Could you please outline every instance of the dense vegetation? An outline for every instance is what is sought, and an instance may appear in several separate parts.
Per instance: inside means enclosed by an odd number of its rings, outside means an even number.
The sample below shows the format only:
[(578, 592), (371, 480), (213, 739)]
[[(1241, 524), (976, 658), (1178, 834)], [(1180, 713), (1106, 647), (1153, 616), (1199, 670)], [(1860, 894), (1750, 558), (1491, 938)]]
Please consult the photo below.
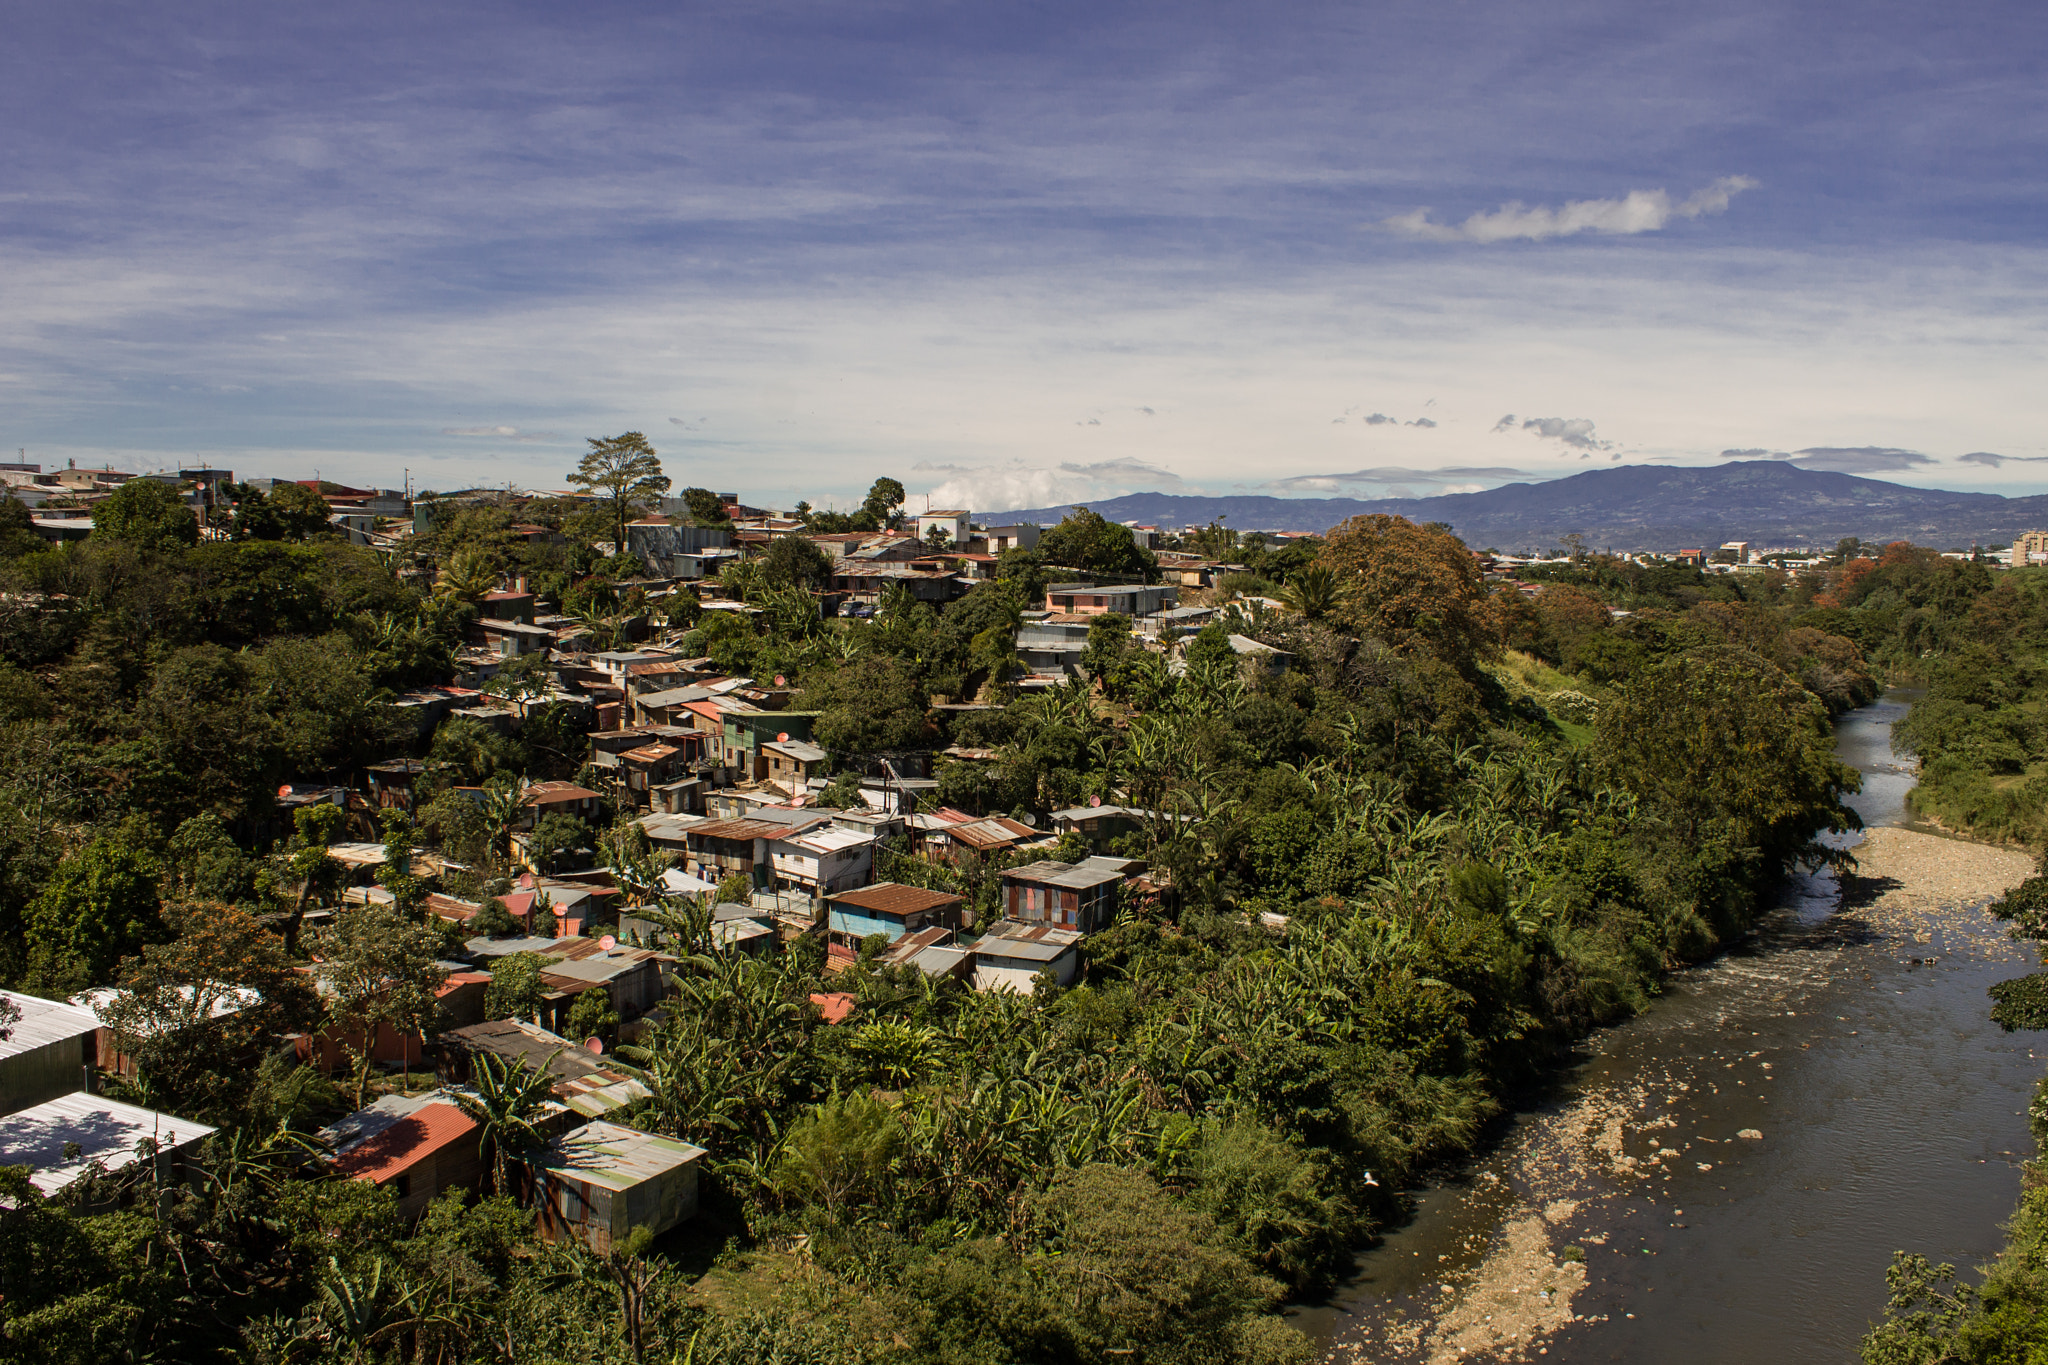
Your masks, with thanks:
[[(648, 609), (631, 565), (588, 549), (617, 531), (616, 506), (463, 510), (420, 541), (414, 565), (315, 538), (192, 542), (159, 507), (57, 550), (15, 537), (0, 568), (0, 978), (49, 995), (116, 982), (137, 1002), (173, 1000), (178, 984), (251, 985), (268, 1003), (174, 1056), (142, 1056), (141, 1099), (220, 1126), (199, 1188), (118, 1193), (100, 1182), (48, 1202), (10, 1174), (0, 1217), (0, 1356), (9, 1359), (924, 1361), (1291, 1361), (1307, 1348), (1270, 1310), (1337, 1273), (1403, 1176), (1464, 1145), (1575, 1036), (1641, 1007), (1665, 971), (1744, 931), (1776, 876), (1849, 820), (1827, 719), (1874, 693), (1876, 667), (1916, 637), (1865, 598), (1843, 607), (1834, 582), (1734, 581), (1585, 561), (1537, 597), (1490, 585), (1447, 532), (1384, 517), (1355, 520), (1312, 550), (1258, 550), (1256, 571), (1287, 607), (1233, 610), (1228, 628), (1284, 652), (1285, 669), (1236, 654), (1221, 624), (1188, 639), (1174, 668), (1111, 617), (1090, 633), (1086, 682), (1012, 700), (1018, 618), (1050, 571), (1087, 568), (1032, 552), (943, 609), (891, 594), (873, 620), (821, 620), (797, 553), (731, 575), (762, 615)], [(629, 1120), (710, 1150), (706, 1210), (657, 1246), (636, 1240), (603, 1257), (543, 1243), (512, 1199), (448, 1197), (407, 1227), (378, 1190), (303, 1174), (302, 1137), (374, 1084), (366, 1066), (336, 1085), (277, 1060), (277, 1040), (317, 1016), (430, 1020), (433, 951), (408, 848), (417, 839), (463, 856), (472, 895), (503, 889), (503, 805), (435, 799), (433, 787), (573, 771), (581, 756), (562, 708), (532, 704), (516, 739), (454, 724), (414, 737), (393, 721), (392, 690), (445, 675), (470, 604), (503, 573), (521, 572), (604, 638), (638, 616), (732, 669), (789, 675), (842, 769), (879, 750), (970, 745), (998, 755), (941, 769), (949, 803), (1038, 816), (1097, 794), (1157, 812), (1122, 848), (1159, 869), (1160, 894), (1130, 897), (1073, 988), (987, 996), (870, 963), (828, 979), (814, 947), (764, 961), (716, 952), (694, 906), (659, 905), (686, 956), (666, 1023), (625, 1054), (654, 1092)], [(332, 818), (279, 819), (268, 793), (406, 750), (437, 759), (418, 820), (377, 829), (397, 904), (299, 942), (299, 916), (334, 897)], [(1055, 540), (1109, 573), (1150, 571), (1106, 526), (1082, 520)], [(661, 865), (625, 824), (591, 831), (623, 884), (645, 889)], [(985, 895), (992, 869), (893, 856), (887, 875)], [(828, 989), (859, 998), (848, 1022), (827, 1026), (808, 996)], [(290, 985), (309, 949), (333, 989), (321, 999)], [(998, 706), (943, 722), (932, 697), (988, 697)], [(532, 521), (568, 527), (565, 545), (513, 533)], [(514, 1157), (520, 1130), (508, 1106), (491, 1129)], [(1984, 572), (1932, 561), (1930, 579)], [(516, 968), (493, 992), (513, 1008)]]

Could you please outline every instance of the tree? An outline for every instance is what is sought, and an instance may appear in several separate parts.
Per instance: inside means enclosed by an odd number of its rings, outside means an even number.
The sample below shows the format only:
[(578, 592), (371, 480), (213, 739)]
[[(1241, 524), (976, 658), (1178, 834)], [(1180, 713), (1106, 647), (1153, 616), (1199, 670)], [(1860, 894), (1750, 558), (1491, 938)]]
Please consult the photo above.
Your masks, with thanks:
[(424, 1032), (438, 1007), (437, 990), (446, 982), (447, 972), (439, 965), (440, 941), (430, 929), (406, 921), (392, 908), (373, 904), (351, 910), (317, 936), (314, 944), (315, 974), (326, 988), (328, 1021), (356, 1062), (354, 1106), (361, 1109), (379, 1026), (389, 1026), (401, 1036), (403, 1062), (409, 1077), (411, 1033)]
[(657, 499), (671, 487), (672, 480), (662, 473), (657, 453), (641, 432), (630, 431), (615, 437), (588, 439), (590, 450), (583, 458), (577, 470), (567, 476), (570, 483), (594, 495), (600, 496), (611, 503), (615, 533), (614, 543), (622, 554), (626, 544), (625, 526), (630, 508), (636, 503)]
[(1291, 610), (1311, 621), (1321, 620), (1337, 611), (1344, 599), (1344, 588), (1334, 570), (1327, 565), (1312, 565), (1297, 571), (1281, 591), (1280, 600)]
[(688, 507), (691, 520), (700, 526), (710, 528), (730, 525), (730, 517), (720, 496), (711, 490), (699, 487), (685, 488), (682, 495)]
[(907, 496), (903, 485), (895, 478), (881, 477), (873, 482), (861, 509), (873, 522), (875, 529), (885, 529), (892, 526)]
[(1805, 851), (1817, 832), (1857, 828), (1856, 815), (1840, 803), (1842, 795), (1860, 789), (1860, 776), (1837, 760), (1823, 703), (1774, 665), (1747, 651), (1722, 645), (1677, 656), (1644, 670), (1599, 716), (1598, 752), (1611, 779), (1675, 824), (1686, 841), (1696, 843), (1717, 825), (1732, 832), (1738, 847), (1760, 850), (1774, 867)]
[(1152, 577), (1157, 572), (1157, 562), (1149, 552), (1139, 547), (1130, 529), (1112, 522), (1085, 507), (1078, 507), (1054, 527), (1045, 532), (1036, 549), (1046, 563), (1083, 571)]
[(1483, 583), (1474, 557), (1462, 542), (1438, 525), (1419, 526), (1402, 517), (1374, 514), (1352, 518), (1330, 535), (1317, 562), (1333, 573), (1345, 598), (1340, 616), (1360, 633), (1380, 640), (1400, 652), (1427, 651), (1456, 666), (1467, 666), (1490, 641), (1485, 624)]
[(11, 559), (46, 548), (46, 543), (35, 531), (32, 511), (18, 498), (9, 493), (0, 496), (0, 559)]
[(785, 535), (773, 540), (759, 561), (762, 583), (772, 588), (804, 587), (816, 588), (829, 582), (833, 567), (833, 560), (817, 543), (804, 536)]
[(47, 886), (28, 910), (26, 932), (30, 977), (43, 987), (69, 993), (109, 982), (120, 959), (168, 936), (160, 915), (157, 881), (161, 866), (144, 845), (142, 830), (126, 829), (98, 838), (64, 860)]
[(854, 756), (913, 747), (923, 740), (928, 705), (912, 674), (896, 658), (871, 655), (847, 665), (805, 692), (805, 708), (823, 712), (813, 725), (813, 741), (835, 754)]
[(456, 1092), (457, 1105), (480, 1125), (480, 1141), (492, 1154), (495, 1194), (505, 1195), (508, 1157), (522, 1154), (543, 1145), (544, 1139), (533, 1118), (553, 1095), (553, 1079), (547, 1068), (534, 1069), (523, 1058), (507, 1059), (487, 1052), (475, 1055), (469, 1092)]
[(140, 955), (123, 962), (117, 995), (99, 1012), (153, 1098), (174, 1102), (180, 1112), (223, 1115), (233, 1110), (246, 1078), (242, 1068), (287, 1035), (306, 1030), (320, 1011), (306, 974), (298, 971), (282, 940), (244, 908), (204, 900), (174, 907), (169, 915), (178, 935), (167, 944), (144, 944)]
[(593, 987), (580, 992), (570, 1010), (567, 1025), (569, 1036), (576, 1039), (598, 1038), (608, 1045), (614, 1041), (614, 1032), (619, 1022), (619, 1016), (612, 1008), (608, 992), (603, 987)]
[(538, 871), (553, 871), (563, 857), (583, 848), (589, 837), (589, 828), (585, 821), (575, 816), (559, 812), (550, 812), (537, 819), (527, 847)]
[(173, 550), (197, 544), (199, 531), (196, 515), (187, 507), (174, 486), (153, 478), (132, 478), (92, 509), (94, 534), (132, 544), (143, 550)]
[(496, 896), (486, 896), (467, 925), (470, 935), (496, 938), (509, 936), (519, 931), (520, 926), (512, 916), (502, 900)]
[(835, 1095), (809, 1111), (792, 1125), (773, 1176), (772, 1189), (785, 1200), (821, 1206), (828, 1217), (838, 1222), (854, 1204), (879, 1201), (891, 1167), (904, 1143), (901, 1125), (890, 1106), (864, 1093), (844, 1097)]
[(226, 491), (234, 501), (233, 534), (236, 540), (301, 541), (329, 529), (332, 508), (317, 490), (298, 483), (274, 483), (268, 494), (251, 485), (233, 485)]
[(548, 960), (535, 953), (522, 952), (503, 956), (492, 967), (491, 980), (486, 992), (485, 1013), (493, 1019), (535, 1019), (549, 989), (540, 979)]
[(926, 533), (924, 539), (928, 552), (936, 554), (945, 552), (952, 544), (952, 534), (945, 526), (934, 524)]

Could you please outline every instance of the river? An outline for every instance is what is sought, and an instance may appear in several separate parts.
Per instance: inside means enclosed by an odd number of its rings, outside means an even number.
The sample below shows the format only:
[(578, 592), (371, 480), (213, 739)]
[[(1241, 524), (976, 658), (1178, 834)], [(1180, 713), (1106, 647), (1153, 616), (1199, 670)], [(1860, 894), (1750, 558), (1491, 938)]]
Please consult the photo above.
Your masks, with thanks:
[(1831, 872), (1800, 877), (1748, 942), (1671, 979), (1663, 996), (1641, 1016), (1589, 1039), (1547, 1100), (1518, 1117), (1501, 1140), (1463, 1169), (1413, 1194), (1414, 1218), (1359, 1256), (1356, 1275), (1324, 1305), (1296, 1308), (1292, 1320), (1324, 1344), (1327, 1361), (1760, 1362), (1855, 1362), (1858, 1339), (1883, 1310), (1885, 1270), (1896, 1247), (1972, 1267), (1994, 1256), (2019, 1193), (2019, 1163), (2033, 1152), (2024, 1111), (2048, 1050), (2033, 1034), (2005, 1035), (1988, 1020), (1988, 986), (2031, 965), (1982, 906), (2029, 870), (2027, 858), (1910, 828), (1904, 801), (1913, 777), (1890, 753), (1889, 733), (1909, 699), (1896, 693), (1841, 720), (1837, 751), (1866, 774), (1857, 806), (1871, 832), (1848, 838), (1863, 866), (1839, 884)]

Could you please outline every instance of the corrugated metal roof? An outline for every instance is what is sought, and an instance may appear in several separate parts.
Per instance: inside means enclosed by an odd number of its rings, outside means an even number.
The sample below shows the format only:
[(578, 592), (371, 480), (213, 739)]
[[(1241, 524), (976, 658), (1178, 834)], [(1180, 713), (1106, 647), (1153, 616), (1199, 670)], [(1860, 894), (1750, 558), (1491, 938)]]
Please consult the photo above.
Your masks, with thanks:
[[(734, 840), (779, 839), (789, 837), (801, 828), (796, 822), (784, 823), (765, 820), (740, 818), (706, 823), (692, 827), (688, 832), (689, 836)], [(826, 817), (817, 816), (814, 823), (826, 823)]]
[(1048, 860), (1006, 870), (1000, 874), (1003, 880), (1016, 880), (1071, 889), (1083, 890), (1122, 879), (1125, 874), (1122, 860), (1091, 858), (1079, 864), (1069, 864)]
[(850, 891), (840, 892), (827, 898), (830, 903), (895, 917), (962, 904), (962, 896), (891, 882), (885, 882)]
[(420, 1160), (470, 1135), (479, 1125), (452, 1102), (432, 1101), (417, 1105), (404, 1115), (393, 1115), (389, 1122), (377, 1123), (338, 1151), (334, 1169), (345, 1177), (381, 1183), (402, 1173)]
[(0, 990), (0, 998), (12, 1002), (22, 1014), (20, 1021), (10, 1026), (10, 1036), (0, 1043), (0, 1058), (15, 1056), (67, 1039), (95, 1032), (99, 1026), (98, 1016), (91, 1009), (68, 1003), (50, 1001)]
[[(56, 1193), (81, 1175), (89, 1162), (97, 1160), (114, 1170), (124, 1169), (135, 1160), (137, 1141), (154, 1137), (163, 1149), (182, 1147), (214, 1134), (214, 1127), (81, 1091), (59, 1097), (0, 1118), (0, 1165), (26, 1165), (34, 1168), (30, 1181), (46, 1195)], [(80, 1149), (76, 1157), (66, 1158), (65, 1147), (74, 1142)]]
[(556, 1140), (538, 1163), (552, 1175), (619, 1191), (629, 1190), (703, 1157), (707, 1150), (684, 1142), (601, 1121), (588, 1124)]

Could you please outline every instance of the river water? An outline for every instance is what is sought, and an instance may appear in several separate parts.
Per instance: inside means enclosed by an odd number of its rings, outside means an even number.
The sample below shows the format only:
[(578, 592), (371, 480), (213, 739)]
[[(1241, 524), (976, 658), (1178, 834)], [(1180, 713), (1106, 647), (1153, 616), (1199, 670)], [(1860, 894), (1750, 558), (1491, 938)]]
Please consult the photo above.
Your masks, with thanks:
[[(1519, 1117), (1502, 1141), (1464, 1170), (1414, 1194), (1414, 1218), (1360, 1256), (1356, 1276), (1325, 1305), (1296, 1309), (1294, 1323), (1324, 1342), (1329, 1361), (1540, 1359), (1546, 1362), (1854, 1362), (1859, 1338), (1883, 1310), (1885, 1269), (1895, 1248), (1973, 1267), (1993, 1257), (2019, 1193), (2019, 1163), (2032, 1152), (2024, 1111), (2041, 1068), (2038, 1035), (2005, 1035), (1988, 1020), (1987, 987), (2029, 965), (1979, 905), (1959, 905), (1913, 930), (1840, 913), (1842, 892), (1831, 873), (1801, 878), (1749, 942), (1674, 979), (1644, 1015), (1593, 1037), (1547, 1101)], [(1890, 753), (1889, 732), (1910, 698), (1896, 693), (1840, 722), (1837, 751), (1866, 774), (1856, 805), (1868, 826), (1904, 825), (1911, 772)], [(1562, 1281), (1559, 1316), (1519, 1344), (1493, 1335), (1572, 1266), (1553, 1259), (1566, 1244), (1583, 1250), (1583, 1284)], [(1547, 1250), (1514, 1270), (1507, 1245), (1537, 1225)], [(1610, 1137), (1601, 1160), (1583, 1161), (1584, 1139), (1602, 1123)], [(1458, 1312), (1468, 1320), (1462, 1335), (1448, 1331)]]

